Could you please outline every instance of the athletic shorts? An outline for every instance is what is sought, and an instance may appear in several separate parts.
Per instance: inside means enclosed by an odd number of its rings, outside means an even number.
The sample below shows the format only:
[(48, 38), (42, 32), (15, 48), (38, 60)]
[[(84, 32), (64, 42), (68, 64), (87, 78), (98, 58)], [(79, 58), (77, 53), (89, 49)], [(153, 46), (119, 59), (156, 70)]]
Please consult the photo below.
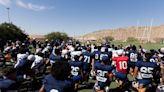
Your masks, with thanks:
[(113, 73), (116, 77), (117, 78), (121, 80), (126, 80), (127, 79), (127, 75), (123, 73), (119, 72), (118, 72), (115, 70), (112, 71)]
[(151, 80), (139, 79), (138, 80), (139, 86), (145, 87), (149, 85), (152, 81)]
[(131, 67), (134, 69), (136, 65), (136, 62), (130, 62), (129, 60), (128, 65), (129, 69)]
[(74, 83), (78, 83), (82, 80), (82, 76), (80, 75), (76, 75), (78, 76), (72, 76), (72, 79)]

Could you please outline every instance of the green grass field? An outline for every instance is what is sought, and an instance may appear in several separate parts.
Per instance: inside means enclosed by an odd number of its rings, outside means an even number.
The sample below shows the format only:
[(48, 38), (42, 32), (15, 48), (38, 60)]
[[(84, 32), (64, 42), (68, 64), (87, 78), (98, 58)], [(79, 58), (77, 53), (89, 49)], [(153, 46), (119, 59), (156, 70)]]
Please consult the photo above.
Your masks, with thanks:
[[(119, 87), (117, 83), (114, 81), (112, 81), (110, 87), (110, 89), (115, 89)], [(80, 90), (77, 92), (93, 92), (93, 89), (92, 88), (88, 89), (84, 89), (86, 88)], [(128, 76), (127, 76), (129, 81), (133, 81), (133, 79), (131, 75), (129, 73)], [(95, 84), (95, 80), (90, 80), (89, 82), (93, 84), (94, 82)], [(132, 90), (132, 92), (133, 92), (133, 91)]]
[(164, 44), (160, 43), (137, 43), (133, 42), (135, 43), (123, 42), (112, 42), (112, 44), (117, 45), (115, 46), (122, 44), (124, 46), (126, 46), (130, 44), (135, 45), (138, 47), (140, 45), (145, 49), (149, 50), (152, 49), (158, 50), (159, 48), (164, 47)]

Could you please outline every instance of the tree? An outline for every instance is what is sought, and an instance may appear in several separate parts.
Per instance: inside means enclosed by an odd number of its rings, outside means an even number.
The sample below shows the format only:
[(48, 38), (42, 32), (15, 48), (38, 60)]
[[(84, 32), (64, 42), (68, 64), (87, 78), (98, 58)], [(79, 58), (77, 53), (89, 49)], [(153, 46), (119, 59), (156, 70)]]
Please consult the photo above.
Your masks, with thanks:
[(10, 23), (4, 23), (0, 24), (0, 39), (4, 40), (2, 41), (13, 40), (13, 41), (17, 40), (17, 39), (22, 41), (26, 39), (28, 35), (26, 34), (19, 28), (15, 25)]
[(115, 39), (111, 36), (107, 36), (107, 37), (102, 38), (107, 41), (113, 41)]
[(128, 37), (127, 40), (127, 42), (138, 42), (138, 39), (133, 37)]
[(164, 38), (155, 38), (154, 40), (158, 43), (164, 43)]
[(65, 41), (69, 39), (68, 35), (66, 33), (62, 32), (52, 32), (46, 35), (45, 36), (46, 39), (53, 40), (64, 40)]

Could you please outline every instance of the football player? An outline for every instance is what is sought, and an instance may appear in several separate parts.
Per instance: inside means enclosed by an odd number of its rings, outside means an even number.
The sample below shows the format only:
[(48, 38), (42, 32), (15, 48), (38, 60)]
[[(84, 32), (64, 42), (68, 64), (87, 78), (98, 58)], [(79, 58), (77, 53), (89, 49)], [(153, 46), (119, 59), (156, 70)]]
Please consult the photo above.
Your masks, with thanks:
[(93, 60), (93, 54), (91, 52), (91, 48), (89, 47), (87, 47), (86, 51), (82, 53), (83, 57), (82, 62), (83, 60), (83, 76), (84, 84), (89, 84), (87, 83), (89, 79), (90, 70), (93, 69), (91, 67), (93, 66), (91, 65)]
[(55, 48), (52, 52), (49, 58), (51, 65), (57, 61), (62, 61), (63, 59), (61, 55), (60, 49), (59, 48)]
[(71, 60), (69, 63), (71, 67), (71, 79), (72, 77), (74, 84), (75, 82), (75, 89), (78, 89), (79, 88), (79, 84), (82, 80), (83, 75), (82, 74), (82, 70), (83, 62), (81, 61), (79, 61), (79, 56), (75, 55), (74, 58), (74, 60)]
[(57, 62), (53, 63), (52, 67), (51, 72), (49, 75), (45, 76), (45, 78), (43, 80), (43, 85), (40, 90), (39, 92), (74, 92), (74, 85), (72, 81), (68, 79), (70, 75), (71, 69), (70, 65), (66, 62), (62, 61), (64, 62)]
[(131, 49), (128, 53), (129, 60), (128, 65), (128, 69), (130, 74), (133, 75), (136, 62), (142, 59), (141, 58), (141, 57), (139, 53), (138, 53), (135, 45), (134, 44), (131, 48)]
[(146, 89), (147, 91), (150, 85), (148, 85), (153, 83), (153, 78), (155, 77), (154, 75), (156, 71), (157, 66), (158, 68), (157, 63), (154, 62), (150, 62), (151, 57), (152, 57), (150, 53), (148, 52), (146, 52), (144, 58), (144, 60), (142, 61), (138, 61), (136, 64), (134, 74), (137, 79), (137, 83), (134, 87), (140, 92), (146, 92)]
[[(101, 61), (103, 56), (107, 56), (109, 59), (109, 61), (111, 60), (112, 56), (112, 52), (107, 50), (109, 49), (106, 47), (102, 47), (101, 50), (100, 59)], [(112, 63), (112, 62), (108, 62), (108, 64)]]
[(107, 64), (109, 59), (109, 57), (105, 56), (104, 57), (103, 55), (102, 60), (100, 60), (100, 62), (95, 63), (94, 67), (95, 71), (96, 77), (97, 82), (95, 83), (94, 90), (97, 92), (105, 92), (105, 89), (108, 88), (109, 88), (110, 82), (112, 78), (112, 68), (113, 70), (112, 66)]
[(129, 58), (128, 57), (123, 55), (124, 53), (125, 52), (121, 49), (119, 50), (117, 50), (118, 57), (115, 57), (111, 60), (114, 60), (116, 64), (116, 69), (113, 71), (114, 75), (118, 80), (119, 86), (122, 86), (123, 82), (125, 82), (127, 79), (127, 70), (128, 66), (127, 65)]
[(18, 86), (16, 82), (16, 76), (17, 78), (16, 73), (16, 69), (14, 68), (10, 68), (9, 67), (5, 68), (5, 70), (3, 72), (3, 79), (0, 79), (0, 91), (3, 92), (17, 92)]
[(91, 77), (94, 78), (95, 78), (94, 73), (94, 66), (95, 62), (99, 61), (100, 59), (101, 50), (100, 52), (101, 48), (101, 46), (95, 46), (94, 48), (93, 55), (92, 68), (91, 73)]
[(156, 92), (164, 92), (164, 55), (160, 54), (159, 53), (159, 57), (161, 61), (160, 64), (161, 70), (161, 74), (160, 83), (157, 88)]

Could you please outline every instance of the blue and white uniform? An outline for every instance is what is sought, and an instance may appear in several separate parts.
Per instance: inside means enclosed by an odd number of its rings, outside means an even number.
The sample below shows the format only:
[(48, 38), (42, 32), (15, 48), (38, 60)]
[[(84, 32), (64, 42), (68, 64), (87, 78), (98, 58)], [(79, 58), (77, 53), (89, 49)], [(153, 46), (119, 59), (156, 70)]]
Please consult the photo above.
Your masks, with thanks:
[(14, 67), (17, 68), (21, 68), (27, 63), (27, 59), (28, 55), (26, 54), (18, 54), (17, 57), (17, 61)]
[(62, 61), (63, 60), (62, 56), (58, 55), (55, 55), (52, 53), (49, 58), (50, 60), (51, 65), (52, 64), (58, 61)]
[(128, 65), (128, 67), (130, 67), (134, 68), (136, 64), (137, 61), (139, 61), (139, 53), (136, 51), (130, 50), (128, 53), (129, 60)]
[(90, 72), (91, 67), (90, 69), (92, 58), (93, 58), (93, 54), (86, 51), (87, 52), (84, 52), (82, 53), (83, 57), (83, 72), (84, 76), (87, 72)]
[(96, 75), (97, 85), (96, 83), (95, 88), (98, 87), (100, 87), (101, 90), (105, 89), (104, 88), (104, 87), (109, 86), (110, 83), (108, 74), (111, 72), (112, 72), (112, 66), (110, 65), (101, 64), (101, 62), (97, 63), (99, 62), (95, 63), (94, 67), (95, 69)]
[(72, 71), (71, 69), (71, 73), (73, 81), (73, 82), (78, 83), (82, 80), (82, 77), (80, 73), (82, 71), (79, 71), (83, 69), (82, 68), (83, 64), (82, 61), (70, 61), (69, 63), (71, 67)]
[(138, 79), (137, 77), (139, 85), (142, 85), (144, 87), (151, 83), (153, 78), (154, 78), (154, 73), (157, 67), (158, 67), (156, 63), (154, 62), (149, 62), (139, 61), (136, 63), (136, 67), (137, 67), (139, 72), (138, 73)]
[(16, 90), (17, 89), (16, 82), (12, 80), (8, 79), (0, 79), (0, 91), (2, 92), (6, 92), (8, 90)]
[(100, 56), (101, 52), (99, 51), (94, 51), (93, 53), (95, 61), (100, 60)]

